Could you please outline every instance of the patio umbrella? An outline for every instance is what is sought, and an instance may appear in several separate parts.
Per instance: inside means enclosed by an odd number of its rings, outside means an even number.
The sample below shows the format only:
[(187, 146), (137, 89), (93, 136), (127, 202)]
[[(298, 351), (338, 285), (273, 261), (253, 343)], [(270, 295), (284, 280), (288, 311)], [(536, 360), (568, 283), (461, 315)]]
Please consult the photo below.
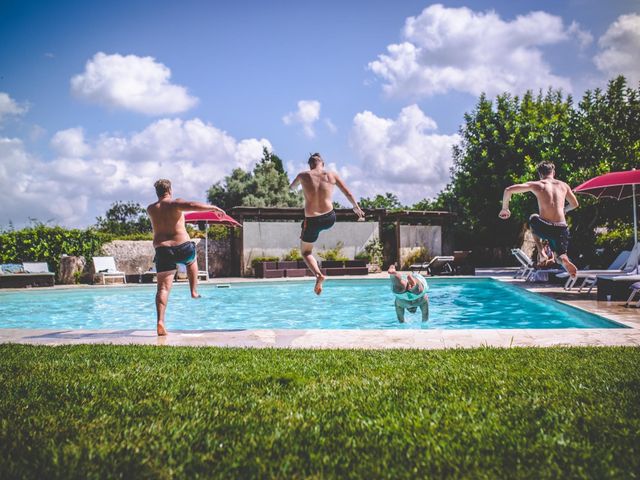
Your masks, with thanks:
[(242, 225), (234, 219), (228, 215), (212, 211), (205, 211), (203, 212), (191, 212), (185, 214), (185, 221), (188, 223), (198, 223), (202, 222), (206, 225), (205, 230), (205, 269), (207, 273), (207, 279), (209, 274), (208, 267), (208, 229), (210, 224), (219, 224), (237, 227), (241, 227)]
[(628, 171), (614, 172), (609, 173), (595, 177), (585, 182), (574, 189), (576, 193), (588, 194), (598, 198), (607, 197), (619, 200), (633, 197), (633, 205), (634, 245), (638, 243), (636, 198), (636, 185), (640, 184), (640, 170), (633, 169)]

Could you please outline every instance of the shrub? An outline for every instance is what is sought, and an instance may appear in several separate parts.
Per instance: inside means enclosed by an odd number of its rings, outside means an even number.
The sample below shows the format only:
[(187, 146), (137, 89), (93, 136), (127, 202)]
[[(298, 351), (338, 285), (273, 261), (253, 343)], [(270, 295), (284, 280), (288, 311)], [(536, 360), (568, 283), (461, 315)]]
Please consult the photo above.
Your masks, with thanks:
[(279, 260), (279, 257), (271, 256), (266, 256), (262, 257), (257, 257), (253, 259), (252, 258), (251, 264), (253, 269), (254, 268), (255, 269), (257, 264), (261, 262), (275, 262)]
[(410, 265), (417, 263), (421, 263), (429, 260), (430, 256), (428, 249), (425, 247), (421, 247), (415, 251), (405, 259), (405, 261), (402, 266), (403, 269), (408, 269)]
[(346, 261), (350, 259), (343, 255), (342, 249), (344, 245), (343, 242), (338, 242), (334, 248), (323, 251), (318, 252), (319, 257), (326, 261)]
[(364, 250), (360, 252), (356, 255), (356, 259), (366, 259), (369, 263), (381, 265), (383, 264), (383, 246), (380, 240), (376, 238), (376, 239), (371, 240), (364, 246)]
[(32, 226), (19, 230), (12, 230), (0, 232), (0, 263), (6, 263), (30, 261), (47, 262), (50, 268), (59, 274), (59, 264), (62, 254), (73, 256), (82, 256), (89, 261), (99, 253), (104, 244), (111, 240), (111, 236), (92, 229), (85, 230), (73, 229), (68, 229), (58, 226), (53, 227), (37, 223)]
[(285, 261), (293, 261), (302, 260), (302, 256), (298, 248), (293, 248), (287, 253), (282, 256), (282, 260)]

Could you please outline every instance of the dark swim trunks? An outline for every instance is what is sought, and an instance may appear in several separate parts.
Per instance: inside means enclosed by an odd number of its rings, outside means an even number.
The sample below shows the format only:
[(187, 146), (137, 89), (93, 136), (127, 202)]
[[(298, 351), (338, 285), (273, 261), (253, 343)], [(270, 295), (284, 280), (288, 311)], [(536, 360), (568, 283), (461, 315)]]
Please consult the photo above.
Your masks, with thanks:
[(542, 218), (539, 215), (535, 214), (529, 218), (529, 226), (534, 234), (541, 238), (549, 241), (549, 245), (552, 251), (558, 255), (562, 255), (567, 253), (570, 235), (568, 226), (565, 224), (560, 224), (548, 221)]
[(329, 229), (333, 226), (336, 220), (336, 215), (334, 210), (333, 210), (325, 214), (313, 217), (305, 217), (305, 219), (302, 223), (302, 227), (301, 240), (308, 243), (312, 243), (316, 241), (321, 231)]
[(157, 247), (155, 248), (156, 254), (154, 260), (156, 264), (156, 271), (159, 273), (177, 269), (177, 264), (180, 263), (188, 266), (195, 261), (196, 253), (195, 242), (189, 241), (173, 247), (165, 246)]

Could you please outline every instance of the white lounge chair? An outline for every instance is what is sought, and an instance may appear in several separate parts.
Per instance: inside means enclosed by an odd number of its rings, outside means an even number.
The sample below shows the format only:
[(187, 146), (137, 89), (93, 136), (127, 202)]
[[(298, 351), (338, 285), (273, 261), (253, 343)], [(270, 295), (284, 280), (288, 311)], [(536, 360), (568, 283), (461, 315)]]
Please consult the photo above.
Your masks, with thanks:
[(578, 291), (581, 292), (583, 288), (589, 287), (588, 292), (589, 294), (596, 284), (598, 275), (628, 275), (636, 272), (640, 255), (640, 242), (633, 247), (631, 252), (622, 251), (607, 269), (597, 270), (579, 270), (576, 276), (572, 277), (567, 273), (558, 274), (558, 278), (567, 278), (564, 289), (568, 291), (572, 289), (580, 279), (582, 281)]
[[(177, 269), (176, 278), (178, 274), (187, 276), (187, 267), (183, 264), (177, 264)], [(207, 272), (202, 270), (198, 270), (198, 274), (197, 275), (199, 280), (208, 281), (209, 277)]]
[(431, 276), (433, 272), (446, 273), (453, 273), (453, 269), (452, 264), (455, 260), (453, 256), (434, 256), (429, 262), (425, 262), (418, 264), (413, 264), (409, 266), (410, 270), (415, 271), (419, 273), (423, 270), (427, 271)]
[(535, 269), (534, 263), (528, 255), (523, 251), (519, 248), (515, 248), (511, 250), (512, 255), (513, 254), (520, 264), (520, 268), (515, 272), (514, 278), (519, 278), (528, 279), (529, 277)]
[(93, 257), (93, 262), (95, 270), (96, 275), (102, 278), (103, 285), (107, 284), (106, 283), (106, 278), (121, 278), (126, 285), (126, 276), (124, 272), (119, 271), (116, 267), (114, 258), (111, 256), (107, 257)]
[(566, 271), (564, 269), (544, 268), (537, 268), (533, 261), (521, 248), (511, 249), (512, 254), (514, 255), (521, 265), (521, 267), (514, 276), (514, 278), (522, 278), (526, 281), (537, 282), (535, 281), (543, 282), (547, 282), (550, 274), (556, 274), (564, 272)]
[[(640, 292), (640, 281), (639, 281), (635, 283), (630, 286), (632, 291), (626, 302), (624, 306), (627, 307), (631, 306), (631, 302), (635, 301), (635, 297), (638, 292)], [(640, 298), (633, 306), (637, 308), (640, 307)]]

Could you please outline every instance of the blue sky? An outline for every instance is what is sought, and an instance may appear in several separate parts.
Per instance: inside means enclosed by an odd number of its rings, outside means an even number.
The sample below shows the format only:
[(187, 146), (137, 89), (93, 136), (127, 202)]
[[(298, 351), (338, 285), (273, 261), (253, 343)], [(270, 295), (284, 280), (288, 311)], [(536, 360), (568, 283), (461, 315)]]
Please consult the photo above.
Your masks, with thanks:
[(154, 201), (152, 182), (163, 175), (171, 179), (179, 196), (204, 200), (206, 188), (237, 167), (251, 168), (266, 145), (285, 161), (290, 174), (302, 168), (309, 153), (318, 151), (343, 175), (358, 197), (392, 191), (407, 203), (436, 195), (447, 182), (453, 144), (464, 113), (473, 107), (481, 90), (492, 96), (506, 90), (515, 93), (552, 86), (580, 96), (585, 89), (603, 86), (610, 77), (620, 73), (637, 83), (640, 79), (640, 1), (480, 1), (435, 3), (412, 1), (271, 1), (201, 2), (136, 1), (86, 2), (62, 0), (58, 2), (0, 1), (0, 225), (23, 225), (30, 218), (71, 226), (88, 226), (115, 200)]

